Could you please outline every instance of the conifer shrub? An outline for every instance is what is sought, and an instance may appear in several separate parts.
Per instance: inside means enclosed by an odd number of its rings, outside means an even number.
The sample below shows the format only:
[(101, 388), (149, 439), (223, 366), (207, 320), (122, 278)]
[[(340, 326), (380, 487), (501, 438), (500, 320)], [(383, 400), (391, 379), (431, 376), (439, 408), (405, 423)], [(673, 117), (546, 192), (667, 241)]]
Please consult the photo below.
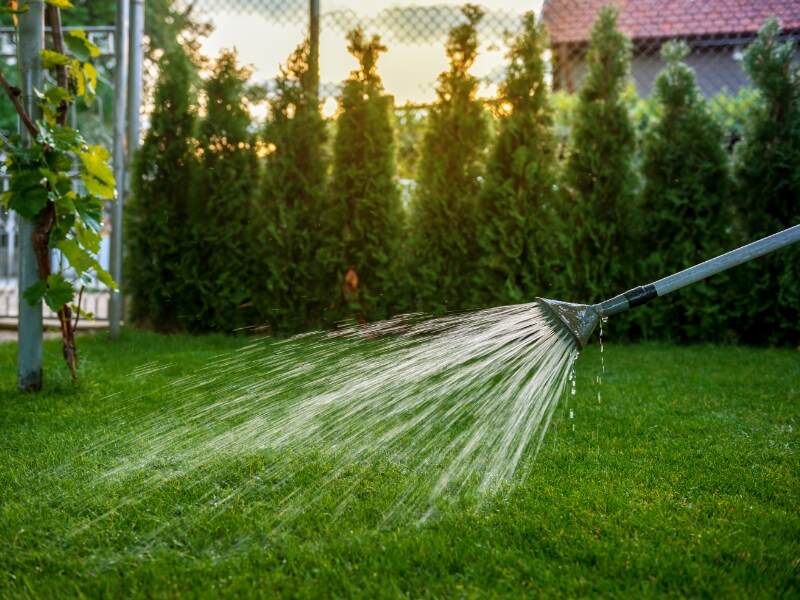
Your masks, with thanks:
[(316, 258), (321, 248), (332, 245), (325, 242), (321, 218), (325, 199), (326, 161), (324, 149), (326, 141), (326, 125), (321, 114), (315, 87), (315, 77), (310, 68), (310, 46), (307, 40), (292, 53), (276, 80), (274, 93), (269, 100), (269, 116), (262, 136), (267, 154), (258, 206), (253, 222), (255, 276), (252, 280), (253, 300), (261, 321), (269, 324), (274, 333), (292, 333), (317, 326), (328, 293), (320, 283), (325, 280)]
[(429, 112), (419, 165), (416, 194), (412, 201), (412, 236), (408, 258), (411, 277), (411, 292), (419, 309), (434, 312), (466, 308), (474, 301), (471, 297), (477, 254), (474, 221), (485, 150), (489, 135), (487, 114), (483, 105), (476, 97), (479, 80), (469, 72), (478, 55), (477, 27), (483, 16), (483, 10), (473, 4), (462, 8), (465, 22), (450, 31), (446, 47), (450, 68), (439, 75), (435, 102)]
[(592, 29), (587, 58), (588, 73), (580, 91), (572, 126), (570, 147), (562, 179), (563, 190), (559, 234), (562, 258), (553, 267), (555, 289), (559, 296), (583, 302), (594, 302), (626, 289), (636, 282), (636, 200), (637, 178), (634, 167), (635, 135), (625, 97), (631, 53), (630, 42), (617, 28), (617, 11), (608, 7), (600, 11)]
[[(800, 95), (800, 70), (794, 61), (795, 47), (791, 41), (781, 42), (781, 27), (777, 20), (771, 18), (762, 27), (756, 40), (745, 53), (744, 67), (761, 96), (762, 102), (751, 114), (746, 126), (742, 142), (737, 146), (735, 156), (735, 175), (737, 186), (736, 204), (741, 242), (751, 241), (800, 223)], [(796, 245), (737, 269), (739, 292), (733, 306), (737, 317), (736, 328), (746, 342), (800, 344), (800, 249)]]
[(531, 12), (524, 15), (522, 31), (511, 44), (506, 78), (498, 91), (501, 102), (497, 136), (487, 166), (484, 186), (479, 200), (477, 226), (480, 255), (476, 272), (476, 286), (484, 304), (507, 304), (528, 301), (547, 290), (549, 277), (547, 265), (552, 259), (547, 255), (552, 245), (550, 236), (557, 170), (557, 144), (553, 128), (553, 112), (545, 80), (544, 50), (548, 47), (544, 26), (536, 23), (535, 15)]
[(258, 190), (258, 164), (250, 129), (250, 115), (243, 101), (250, 70), (239, 66), (235, 51), (223, 51), (213, 65), (210, 76), (205, 83), (206, 115), (200, 124), (198, 138), (199, 165), (200, 169), (196, 187), (192, 194), (191, 235), (194, 243), (185, 274), (194, 290), (193, 304), (187, 306), (184, 316), (188, 329), (231, 331), (252, 323), (250, 282), (254, 276), (250, 223), (253, 213), (253, 200)]
[(318, 260), (325, 273), (331, 300), (327, 312), (328, 320), (352, 318), (362, 321), (371, 321), (388, 317), (397, 310), (401, 293), (400, 270), (398, 264), (400, 239), (404, 228), (404, 218), (395, 172), (395, 155), (391, 117), (392, 98), (385, 93), (377, 68), (378, 57), (387, 50), (377, 35), (367, 38), (359, 27), (348, 34), (348, 51), (358, 60), (358, 66), (344, 82), (339, 102), (340, 113), (338, 118), (334, 143), (333, 170), (329, 202), (325, 214), (326, 242), (320, 249)]
[[(644, 261), (644, 280), (653, 281), (718, 255), (732, 247), (730, 194), (732, 190), (724, 132), (711, 113), (697, 86), (694, 73), (683, 61), (689, 50), (685, 43), (670, 42), (664, 45), (661, 53), (667, 64), (655, 81), (655, 120), (645, 133), (642, 151), (642, 169), (645, 181), (642, 197), (642, 208), (646, 218), (646, 242)], [(640, 321), (647, 335), (690, 341), (713, 340), (726, 336), (727, 316), (725, 297), (731, 292), (729, 274), (722, 274), (691, 286), (650, 305)]]
[(167, 49), (161, 59), (150, 127), (134, 162), (132, 188), (132, 195), (126, 207), (126, 287), (130, 300), (130, 315), (135, 322), (161, 330), (175, 330), (181, 327), (184, 304), (187, 300), (186, 275), (187, 260), (193, 240), (186, 234), (191, 222), (189, 190), (194, 189), (197, 170), (195, 139), (197, 95), (196, 90), (197, 75), (194, 65), (181, 47), (175, 44)]

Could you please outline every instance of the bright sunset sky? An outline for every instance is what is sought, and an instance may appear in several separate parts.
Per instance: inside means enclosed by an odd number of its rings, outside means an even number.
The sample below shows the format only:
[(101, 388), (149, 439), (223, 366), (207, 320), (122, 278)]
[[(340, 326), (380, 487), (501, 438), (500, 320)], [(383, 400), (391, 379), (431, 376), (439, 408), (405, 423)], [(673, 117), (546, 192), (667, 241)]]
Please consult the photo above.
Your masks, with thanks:
[[(262, 83), (275, 76), (278, 64), (284, 61), (305, 34), (304, 14), (304, 2), (288, 0), (282, 5), (296, 7), (297, 19), (287, 21), (276, 17), (268, 8), (258, 12), (242, 13), (232, 8), (224, 11), (218, 8), (225, 3), (206, 0), (211, 3), (204, 13), (215, 24), (215, 30), (204, 44), (204, 51), (210, 56), (216, 56), (220, 49), (235, 47), (244, 63), (249, 64), (255, 69), (254, 80)], [(438, 36), (431, 42), (400, 42), (379, 26), (368, 27), (367, 33), (381, 33), (389, 50), (381, 59), (379, 66), (387, 91), (394, 95), (398, 104), (407, 101), (422, 102), (431, 100), (434, 96), (433, 84), (438, 73), (446, 67), (444, 48), (445, 34)], [(464, 3), (457, 0), (400, 0), (371, 0), (367, 7), (363, 1), (349, 0), (321, 0), (321, 79), (323, 83), (339, 83), (356, 64), (347, 52), (343, 30), (326, 25), (326, 14), (338, 11), (352, 11), (362, 19), (374, 19), (382, 10), (393, 7), (410, 7), (450, 5), (457, 7)], [(482, 51), (473, 71), (480, 78), (497, 72), (503, 65), (504, 46), (489, 42), (482, 45)], [(485, 0), (481, 3), (488, 11), (497, 10), (520, 15), (530, 9), (539, 10), (542, 0)], [(263, 4), (280, 5), (279, 1), (273, 0)], [(483, 87), (491, 92), (491, 85), (488, 81)], [(400, 28), (405, 24), (394, 21)], [(408, 27), (413, 27), (415, 23), (409, 22)]]

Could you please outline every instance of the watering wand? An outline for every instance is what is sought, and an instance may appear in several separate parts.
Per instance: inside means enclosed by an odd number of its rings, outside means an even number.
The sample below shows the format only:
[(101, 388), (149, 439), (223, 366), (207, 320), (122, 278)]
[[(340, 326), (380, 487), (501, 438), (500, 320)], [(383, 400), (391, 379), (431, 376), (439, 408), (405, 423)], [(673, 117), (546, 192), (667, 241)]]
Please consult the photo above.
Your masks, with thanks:
[(581, 348), (586, 344), (601, 318), (614, 315), (702, 280), (721, 272), (800, 241), (800, 223), (776, 233), (646, 285), (637, 287), (602, 302), (591, 305), (577, 304), (542, 298), (535, 299), (542, 306), (573, 335)]

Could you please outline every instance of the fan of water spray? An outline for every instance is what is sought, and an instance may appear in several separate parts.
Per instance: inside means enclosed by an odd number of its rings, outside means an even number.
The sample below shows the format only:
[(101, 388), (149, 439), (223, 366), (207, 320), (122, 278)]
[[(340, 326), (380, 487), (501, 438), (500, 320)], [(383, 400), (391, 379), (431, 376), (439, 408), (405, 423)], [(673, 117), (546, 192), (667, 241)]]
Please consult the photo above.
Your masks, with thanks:
[[(368, 465), (380, 460), (397, 466), (407, 474), (383, 516), (388, 519), (421, 518), (443, 503), (482, 498), (515, 478), (527, 453), (538, 449), (578, 353), (576, 340), (543, 305), (538, 302), (429, 319), (411, 315), (365, 326), (352, 326), (335, 332), (308, 334), (279, 342), (259, 341), (207, 364), (202, 370), (169, 383), (170, 408), (139, 424), (138, 452), (103, 475), (104, 480), (152, 472), (152, 485), (164, 485), (170, 478), (194, 473), (200, 478), (210, 461), (262, 452), (274, 457), (267, 478), (296, 467), (297, 458), (312, 452), (322, 454), (330, 466), (315, 490), (289, 490), (280, 509), (288, 512), (313, 505), (315, 494), (325, 493), (321, 488), (355, 465)], [(138, 374), (144, 382), (151, 369), (144, 367)]]

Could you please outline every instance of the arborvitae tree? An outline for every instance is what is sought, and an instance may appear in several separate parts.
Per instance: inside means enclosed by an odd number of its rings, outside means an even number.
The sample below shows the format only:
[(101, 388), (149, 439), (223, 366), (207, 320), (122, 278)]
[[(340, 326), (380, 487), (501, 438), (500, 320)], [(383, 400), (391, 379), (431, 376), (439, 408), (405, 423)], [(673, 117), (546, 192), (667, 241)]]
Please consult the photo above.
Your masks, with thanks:
[(467, 4), (462, 10), (466, 21), (450, 31), (446, 47), (450, 68), (438, 76), (437, 101), (430, 109), (419, 168), (417, 190), (412, 203), (412, 234), (409, 270), (412, 274), (412, 291), (419, 309), (436, 312), (464, 308), (471, 304), (474, 273), (477, 251), (475, 239), (474, 220), (485, 148), (488, 140), (488, 122), (484, 106), (476, 97), (479, 80), (469, 72), (478, 53), (477, 26), (483, 16), (482, 8)]
[[(645, 280), (652, 281), (715, 256), (732, 247), (730, 204), (731, 183), (723, 130), (714, 119), (696, 84), (694, 73), (683, 61), (689, 50), (687, 44), (673, 42), (663, 45), (662, 54), (667, 64), (655, 81), (656, 120), (646, 132), (643, 144), (643, 172), (645, 183), (642, 198), (642, 208), (647, 215), (647, 255), (644, 259)], [(723, 298), (731, 292), (727, 274), (723, 274), (696, 284), (650, 306), (642, 323), (644, 329), (656, 335), (691, 341), (719, 338), (725, 335), (727, 315)]]
[(150, 127), (134, 163), (132, 187), (133, 193), (126, 207), (127, 246), (125, 283), (131, 299), (131, 315), (134, 321), (163, 330), (179, 328), (181, 308), (186, 298), (185, 277), (185, 256), (192, 241), (187, 235), (190, 214), (188, 190), (193, 189), (197, 170), (194, 139), (197, 101), (195, 86), (197, 75), (194, 66), (180, 46), (175, 45), (167, 50), (160, 60), (160, 75), (156, 88)]
[(596, 301), (617, 293), (636, 282), (632, 274), (635, 236), (633, 230), (636, 188), (636, 177), (634, 169), (635, 135), (623, 95), (628, 79), (631, 52), (629, 40), (617, 29), (617, 11), (607, 7), (599, 13), (592, 30), (587, 57), (588, 72), (579, 95), (572, 132), (571, 144), (563, 178), (565, 190), (563, 201), (565, 229), (560, 233), (564, 247), (564, 262), (557, 292), (581, 302)]
[(253, 220), (255, 247), (253, 261), (257, 268), (253, 282), (253, 300), (261, 319), (267, 321), (275, 333), (294, 332), (310, 328), (319, 322), (321, 307), (328, 298), (321, 282), (324, 278), (317, 259), (320, 248), (330, 246), (325, 244), (320, 220), (323, 208), (326, 162), (324, 147), (326, 139), (326, 125), (320, 112), (318, 98), (315, 92), (315, 77), (310, 68), (310, 47), (307, 40), (294, 51), (276, 79), (276, 89), (269, 101), (269, 116), (264, 132), (264, 142), (268, 151), (262, 184), (261, 203)]
[(235, 52), (226, 50), (220, 54), (205, 85), (207, 114), (201, 123), (199, 134), (200, 171), (197, 188), (193, 194), (192, 234), (195, 244), (192, 265), (195, 270), (190, 277), (196, 288), (195, 305), (188, 308), (183, 316), (189, 328), (196, 330), (216, 329), (227, 331), (252, 323), (252, 314), (245, 309), (250, 300), (249, 284), (253, 273), (252, 248), (249, 235), (253, 201), (258, 189), (258, 166), (250, 130), (250, 115), (243, 101), (249, 71), (239, 66)]
[(397, 258), (404, 217), (395, 178), (395, 163), (392, 126), (390, 114), (392, 98), (385, 94), (377, 68), (377, 59), (386, 49), (377, 35), (367, 40), (360, 28), (348, 33), (348, 50), (358, 61), (359, 67), (351, 72), (343, 85), (334, 148), (333, 175), (330, 198), (331, 205), (325, 216), (335, 243), (321, 249), (319, 259), (321, 264), (333, 278), (334, 298), (328, 318), (352, 317), (362, 321), (389, 317), (397, 308), (396, 301), (399, 291)]
[(546, 289), (548, 277), (546, 266), (548, 249), (551, 245), (548, 212), (552, 210), (556, 177), (557, 147), (553, 129), (553, 116), (546, 83), (543, 53), (548, 46), (544, 26), (536, 23), (535, 15), (531, 12), (524, 16), (522, 30), (510, 47), (507, 75), (499, 90), (500, 105), (499, 131), (487, 168), (485, 181), (479, 204), (477, 227), (481, 254), (476, 272), (476, 283), (484, 303), (504, 304), (528, 301)]
[[(743, 242), (763, 237), (800, 222), (800, 80), (800, 71), (794, 61), (795, 49), (792, 41), (780, 42), (781, 27), (776, 19), (770, 19), (763, 26), (756, 41), (748, 48), (744, 58), (745, 69), (762, 96), (763, 104), (753, 112), (736, 153), (737, 208)], [(800, 247), (794, 246), (740, 268), (735, 275), (742, 285), (734, 305), (738, 313), (737, 329), (746, 341), (800, 344)]]

